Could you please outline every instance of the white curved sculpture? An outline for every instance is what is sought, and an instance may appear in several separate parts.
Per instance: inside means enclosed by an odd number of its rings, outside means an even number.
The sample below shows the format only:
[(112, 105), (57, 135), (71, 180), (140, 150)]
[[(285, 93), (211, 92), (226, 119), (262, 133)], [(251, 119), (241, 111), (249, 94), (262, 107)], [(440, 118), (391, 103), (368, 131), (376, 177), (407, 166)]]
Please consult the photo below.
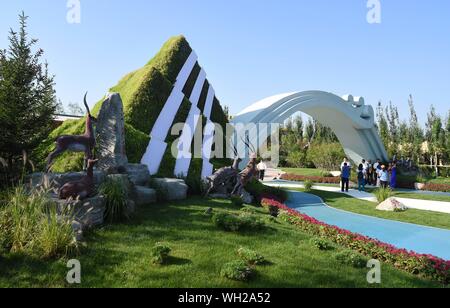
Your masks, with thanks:
[[(378, 158), (388, 162), (388, 156), (375, 125), (375, 117), (373, 107), (365, 104), (364, 98), (348, 95), (341, 98), (331, 93), (319, 91), (307, 91), (273, 96), (260, 101), (247, 108), (237, 115), (232, 121), (236, 128), (235, 135), (242, 136), (238, 123), (246, 125), (264, 123), (270, 125), (274, 123), (283, 124), (289, 117), (298, 112), (306, 113), (324, 125), (331, 128), (337, 136), (349, 158), (355, 162), (359, 162), (363, 159), (375, 161)], [(256, 129), (249, 130), (248, 134), (253, 143), (260, 148), (268, 137), (256, 124)]]

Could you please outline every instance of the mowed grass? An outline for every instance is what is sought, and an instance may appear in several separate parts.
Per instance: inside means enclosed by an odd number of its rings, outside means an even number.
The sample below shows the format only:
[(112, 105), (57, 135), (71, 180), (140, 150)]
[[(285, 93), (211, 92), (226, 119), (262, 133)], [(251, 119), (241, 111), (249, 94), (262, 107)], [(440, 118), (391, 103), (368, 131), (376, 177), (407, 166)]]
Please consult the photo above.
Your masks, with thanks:
[(436, 228), (450, 229), (450, 214), (441, 213), (411, 209), (404, 212), (385, 212), (376, 210), (377, 204), (372, 202), (356, 199), (347, 195), (338, 193), (314, 190), (312, 193), (322, 198), (326, 204), (335, 208), (355, 213), (387, 219), (411, 223), (427, 226), (438, 227)]
[[(241, 234), (225, 232), (217, 228), (204, 211), (211, 206), (215, 212), (231, 209), (238, 213), (238, 209), (232, 206), (229, 201), (207, 200), (195, 198), (179, 203), (173, 203), (149, 206), (138, 213), (137, 218), (127, 224), (111, 226), (96, 231), (88, 237), (88, 246), (78, 258), (81, 262), (82, 284), (74, 287), (146, 287), (235, 287), (239, 288), (254, 287), (273, 287), (277, 288), (296, 287), (441, 287), (438, 283), (425, 280), (395, 269), (387, 264), (382, 266), (382, 285), (369, 285), (366, 280), (368, 269), (356, 269), (339, 263), (332, 256), (342, 248), (324, 252), (314, 248), (310, 242), (311, 237), (288, 224), (268, 221), (266, 230)], [(65, 282), (67, 271), (65, 260), (55, 261), (42, 261), (15, 255), (7, 254), (0, 257), (0, 287), (72, 287)], [(236, 252), (241, 247), (254, 249), (268, 260), (269, 264), (257, 267), (257, 276), (248, 283), (230, 281), (220, 276), (220, 270), (224, 263), (238, 259)], [(167, 266), (156, 266), (151, 263), (151, 249), (157, 241), (166, 243), (173, 249)], [(262, 219), (268, 218), (262, 209), (258, 215)]]
[(450, 196), (437, 194), (423, 194), (407, 192), (395, 191), (393, 193), (394, 198), (395, 197), (402, 198), (406, 198), (422, 200), (436, 201), (445, 202), (450, 202)]

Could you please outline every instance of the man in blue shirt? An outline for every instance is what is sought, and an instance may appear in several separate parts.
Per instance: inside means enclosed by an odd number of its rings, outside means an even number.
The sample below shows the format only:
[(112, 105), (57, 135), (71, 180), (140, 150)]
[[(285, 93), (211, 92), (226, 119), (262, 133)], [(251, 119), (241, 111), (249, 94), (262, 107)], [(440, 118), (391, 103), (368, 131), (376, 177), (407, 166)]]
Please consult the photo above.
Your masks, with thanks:
[(341, 183), (342, 183), (341, 187), (341, 191), (344, 192), (344, 189), (346, 193), (347, 192), (349, 191), (349, 184), (351, 173), (351, 167), (346, 163), (344, 163), (341, 171), (342, 175), (341, 176)]

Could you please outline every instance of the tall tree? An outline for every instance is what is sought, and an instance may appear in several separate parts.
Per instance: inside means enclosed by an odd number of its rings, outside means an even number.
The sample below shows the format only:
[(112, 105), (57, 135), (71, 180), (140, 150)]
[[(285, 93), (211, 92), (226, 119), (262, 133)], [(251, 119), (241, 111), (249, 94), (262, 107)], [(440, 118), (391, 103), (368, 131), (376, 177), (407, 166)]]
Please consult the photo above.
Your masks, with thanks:
[(23, 151), (30, 152), (46, 137), (51, 130), (53, 122), (53, 115), (58, 105), (55, 95), (54, 86), (54, 77), (48, 73), (48, 64), (40, 62), (44, 52), (40, 49), (34, 50), (37, 40), (28, 38), (27, 29), (27, 17), (23, 12), (19, 15), (20, 27), (18, 33), (11, 29), (9, 33), (9, 50), (0, 50), (0, 132), (0, 156), (6, 157), (11, 166), (16, 159), (22, 155)]
[(378, 103), (377, 112), (377, 125), (379, 132), (381, 138), (385, 146), (387, 151), (391, 154), (390, 148), (391, 146), (388, 123), (384, 113), (384, 109), (382, 104), (381, 101)]
[(424, 140), (423, 131), (419, 123), (417, 114), (415, 109), (413, 97), (414, 96), (410, 95), (408, 103), (409, 103), (410, 115), (409, 137), (409, 142), (411, 145), (411, 151), (410, 158), (418, 164), (420, 163), (422, 148), (422, 144)]

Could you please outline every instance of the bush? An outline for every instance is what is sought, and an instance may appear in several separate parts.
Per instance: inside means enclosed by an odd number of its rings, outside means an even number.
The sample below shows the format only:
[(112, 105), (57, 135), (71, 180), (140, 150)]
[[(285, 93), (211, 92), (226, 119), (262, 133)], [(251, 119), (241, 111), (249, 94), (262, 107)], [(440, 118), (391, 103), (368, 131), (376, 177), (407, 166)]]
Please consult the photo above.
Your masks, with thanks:
[(341, 180), (339, 177), (329, 177), (311, 176), (307, 176), (291, 174), (285, 174), (281, 176), (282, 181), (283, 180), (300, 182), (313, 181), (314, 183), (331, 184), (339, 184)]
[(152, 263), (161, 265), (165, 263), (166, 263), (168, 257), (171, 251), (171, 248), (165, 244), (161, 243), (156, 243), (154, 247), (152, 249)]
[(305, 188), (305, 192), (309, 193), (310, 191), (311, 193), (314, 184), (313, 181), (309, 180), (307, 180), (307, 182), (306, 180), (304, 184)]
[(333, 249), (333, 247), (329, 242), (324, 239), (320, 238), (312, 238), (310, 241), (311, 244), (315, 247), (320, 250), (329, 250)]
[(239, 260), (240, 261), (235, 261), (224, 264), (224, 265), (221, 270), (221, 275), (222, 277), (237, 281), (242, 281), (244, 282), (250, 280), (254, 275), (254, 270), (250, 267), (243, 261)]
[(231, 196), (230, 199), (233, 205), (237, 207), (240, 207), (244, 205), (244, 202), (240, 196)]
[(257, 252), (247, 248), (240, 248), (237, 252), (238, 256), (250, 266), (262, 264), (265, 262), (265, 258), (261, 255), (257, 253)]
[(254, 214), (258, 214), (258, 213), (257, 209), (251, 206), (244, 206), (241, 210), (241, 212), (245, 213)]
[(385, 201), (391, 197), (392, 195), (392, 191), (388, 188), (378, 188), (374, 193), (376, 197), (378, 202), (381, 203)]
[(367, 263), (367, 259), (362, 256), (359, 254), (352, 251), (345, 250), (341, 252), (340, 252), (335, 255), (336, 260), (343, 264), (352, 266), (356, 268), (362, 268), (366, 267)]
[(288, 198), (288, 194), (285, 190), (278, 188), (274, 187), (270, 187), (265, 185), (259, 181), (255, 179), (254, 179), (248, 183), (245, 187), (245, 190), (251, 194), (257, 201), (258, 202), (260, 202), (263, 197), (268, 196), (272, 196), (283, 202), (285, 202)]
[(110, 223), (119, 222), (129, 218), (127, 212), (128, 201), (128, 197), (129, 193), (128, 188), (121, 178), (109, 178), (99, 187), (99, 193), (104, 196), (106, 200), (105, 221)]
[(261, 230), (265, 226), (263, 222), (256, 217), (256, 216), (251, 214), (243, 213), (239, 216), (234, 214), (228, 213), (217, 213), (213, 215), (212, 220), (216, 226), (221, 228), (226, 231), (230, 231), (234, 232), (247, 230), (250, 231), (254, 231)]
[(308, 152), (308, 156), (310, 160), (314, 163), (315, 167), (319, 169), (330, 170), (340, 170), (340, 161), (345, 155), (344, 151), (342, 147), (339, 143), (323, 143), (321, 144), (313, 144)]
[(47, 193), (43, 191), (34, 191), (28, 194), (23, 187), (16, 187), (8, 197), (7, 204), (0, 207), (0, 244), (4, 250), (17, 253), (22, 253), (44, 259), (69, 256), (75, 253), (78, 247), (75, 238), (75, 234), (72, 227), (73, 214), (68, 211), (59, 215), (56, 210), (56, 206), (49, 198)]

